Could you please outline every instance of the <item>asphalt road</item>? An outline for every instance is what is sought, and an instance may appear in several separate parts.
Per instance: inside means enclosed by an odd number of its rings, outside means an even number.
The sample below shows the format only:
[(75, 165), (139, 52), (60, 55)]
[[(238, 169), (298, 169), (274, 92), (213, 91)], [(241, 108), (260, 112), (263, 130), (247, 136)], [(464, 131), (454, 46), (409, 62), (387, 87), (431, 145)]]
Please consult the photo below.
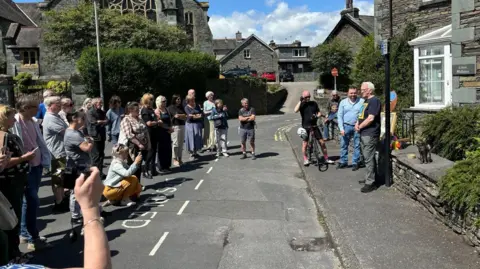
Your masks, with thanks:
[[(308, 195), (301, 171), (289, 145), (282, 133), (299, 126), (299, 115), (286, 114), (258, 117), (256, 134), (257, 160), (240, 160), (240, 152), (236, 121), (230, 121), (229, 142), (231, 157), (216, 159), (212, 153), (205, 154), (197, 161), (189, 163), (167, 176), (159, 176), (152, 180), (141, 180), (147, 187), (140, 203), (132, 208), (106, 207), (114, 214), (106, 219), (106, 230), (109, 240), (114, 268), (200, 269), (207, 268), (234, 269), (277, 269), (342, 268), (328, 240), (313, 200)], [(40, 222), (41, 233), (55, 246), (51, 249), (36, 253), (32, 263), (39, 263), (55, 268), (81, 266), (83, 262), (83, 238), (72, 244), (67, 238), (70, 214), (51, 215), (52, 197), (48, 179), (44, 179), (40, 193), (41, 197)], [(167, 194), (174, 197), (165, 198)]]

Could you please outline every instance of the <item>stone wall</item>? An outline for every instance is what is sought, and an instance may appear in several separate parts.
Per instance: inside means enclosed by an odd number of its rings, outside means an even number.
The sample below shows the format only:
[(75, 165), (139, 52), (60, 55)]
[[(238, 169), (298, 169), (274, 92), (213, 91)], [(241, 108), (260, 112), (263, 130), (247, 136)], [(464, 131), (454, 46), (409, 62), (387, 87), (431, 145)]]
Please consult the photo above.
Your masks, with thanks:
[(297, 82), (302, 82), (315, 81), (319, 81), (320, 74), (316, 72), (303, 72), (301, 73), (294, 73), (294, 81)]
[(198, 2), (193, 0), (182, 0), (177, 2), (178, 11), (178, 15), (183, 25), (185, 22), (184, 13), (189, 11), (193, 13), (194, 27), (193, 33), (194, 37), (194, 41), (195, 49), (213, 55), (213, 37), (212, 33), (208, 24), (208, 19), (206, 13), (202, 8)]
[[(226, 59), (222, 60), (222, 70), (229, 70), (236, 67), (243, 68), (250, 66), (250, 68), (256, 70), (260, 74), (264, 72), (271, 71), (276, 71), (278, 67), (278, 60), (275, 53), (256, 39), (257, 38), (252, 38), (245, 43), (241, 45), (242, 47)], [(249, 48), (250, 52), (250, 58), (246, 59), (244, 56), (244, 50)]]
[(420, 164), (419, 159), (409, 159), (406, 155), (414, 153), (418, 155), (416, 147), (411, 146), (406, 149), (392, 152), (392, 164), (394, 187), (409, 197), (418, 202), (428, 210), (434, 218), (443, 223), (459, 235), (462, 235), (466, 243), (475, 247), (480, 253), (480, 228), (474, 225), (475, 221), (480, 215), (473, 215), (469, 214), (465, 217), (460, 213), (453, 210), (442, 202), (439, 197), (439, 193), (438, 182), (448, 169), (453, 166), (453, 162), (432, 154), (433, 162), (428, 164)]
[[(478, 41), (480, 38), (480, 1), (470, 0), (456, 0), (452, 2), (452, 43), (451, 45), (452, 51), (454, 75), (453, 80), (453, 103), (459, 105), (480, 103), (480, 45)], [(455, 73), (456, 66), (471, 66), (474, 72), (459, 76)]]
[(14, 89), (14, 84), (13, 77), (8, 75), (4, 75), (0, 74), (0, 104), (6, 104), (11, 106), (14, 107), (15, 102), (14, 97), (15, 99), (13, 87)]
[(350, 25), (349, 24), (345, 24), (335, 37), (335, 39), (339, 39), (345, 42), (350, 45), (353, 55), (356, 55), (363, 41), (364, 37), (362, 34)]
[[(431, 1), (428, 5), (424, 4), (422, 0), (395, 0), (393, 3), (393, 29), (394, 35), (400, 34), (409, 21), (416, 26), (419, 33), (425, 33), (442, 27), (451, 24), (451, 2), (462, 1), (460, 0), (437, 0)], [(375, 18), (375, 36), (377, 41), (384, 39), (389, 37), (389, 29), (390, 25), (389, 20), (389, 0), (375, 0), (374, 6)]]

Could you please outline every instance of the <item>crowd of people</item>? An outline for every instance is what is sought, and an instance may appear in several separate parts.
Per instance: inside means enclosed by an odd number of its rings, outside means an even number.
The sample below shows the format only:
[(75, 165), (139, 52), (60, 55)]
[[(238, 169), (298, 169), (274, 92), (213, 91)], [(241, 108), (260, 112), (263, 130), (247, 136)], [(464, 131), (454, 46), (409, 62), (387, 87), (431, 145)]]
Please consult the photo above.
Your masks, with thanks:
[[(101, 223), (106, 214), (101, 208), (109, 205), (130, 206), (135, 204), (144, 188), (141, 183), (142, 178), (151, 179), (155, 176), (172, 172), (171, 168), (183, 166), (184, 144), (192, 162), (208, 151), (219, 157), (229, 157), (227, 144), (228, 124), (228, 109), (221, 99), (214, 99), (214, 92), (208, 91), (203, 105), (197, 102), (194, 89), (190, 89), (183, 101), (180, 94), (173, 95), (169, 105), (165, 96), (155, 96), (148, 93), (143, 95), (139, 102), (128, 102), (123, 108), (121, 98), (112, 95), (107, 112), (102, 108), (103, 102), (101, 98), (86, 99), (80, 108), (75, 110), (71, 98), (57, 96), (51, 90), (45, 90), (41, 104), (35, 97), (25, 95), (16, 100), (16, 108), (0, 104), (0, 142), (4, 140), (0, 160), (0, 199), (3, 208), (11, 207), (13, 216), (19, 221), (11, 227), (0, 226), (0, 266), (7, 264), (22, 264), (28, 261), (33, 255), (20, 252), (19, 244), (27, 244), (27, 249), (35, 251), (52, 246), (45, 237), (41, 236), (37, 227), (37, 213), (40, 205), (38, 193), (43, 175), (50, 174), (53, 197), (52, 206), (53, 214), (70, 212), (72, 224), (87, 226), (92, 220), (87, 219), (75, 188), (76, 178), (88, 177), (94, 168), (104, 187), (102, 193), (106, 201), (97, 209), (98, 219)], [(239, 112), (239, 134), (241, 138), (242, 159), (247, 158), (247, 141), (250, 145), (252, 159), (255, 159), (255, 109), (249, 106), (249, 101), (245, 98), (241, 100), (242, 107)], [(103, 173), (106, 145), (109, 141), (113, 144), (112, 158), (107, 174)]]

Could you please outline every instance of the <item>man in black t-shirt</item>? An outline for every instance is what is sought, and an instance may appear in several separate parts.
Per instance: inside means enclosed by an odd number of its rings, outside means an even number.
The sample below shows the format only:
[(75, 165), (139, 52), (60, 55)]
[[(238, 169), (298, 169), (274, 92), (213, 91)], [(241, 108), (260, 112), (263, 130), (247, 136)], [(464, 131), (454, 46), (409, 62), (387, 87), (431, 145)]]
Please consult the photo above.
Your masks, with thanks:
[(318, 127), (317, 122), (318, 119), (321, 115), (318, 105), (315, 101), (311, 101), (310, 98), (311, 96), (309, 91), (303, 91), (300, 101), (294, 109), (295, 113), (300, 112), (302, 119), (302, 126), (306, 131), (306, 135), (303, 140), (302, 148), (302, 152), (304, 157), (304, 165), (307, 166), (311, 163), (310, 162), (306, 154), (306, 151), (310, 134), (310, 131), (313, 127), (313, 132), (314, 136), (319, 142), (323, 152), (326, 162), (330, 164), (335, 163), (329, 159), (326, 146), (321, 134), (321, 132)]
[(365, 184), (360, 191), (366, 193), (373, 191), (375, 188), (375, 180), (377, 168), (377, 163), (375, 155), (379, 142), (380, 130), (380, 122), (381, 102), (378, 98), (374, 96), (374, 92), (375, 88), (373, 83), (369, 82), (363, 82), (361, 88), (362, 97), (366, 100), (365, 101), (359, 113), (358, 121), (355, 126), (355, 130), (360, 133), (361, 139), (361, 146), (367, 173), (365, 179), (358, 182)]
[(256, 160), (255, 149), (255, 130), (256, 122), (255, 124), (256, 114), (254, 107), (249, 107), (249, 102), (247, 98), (243, 98), (241, 101), (242, 107), (239, 111), (238, 116), (240, 123), (239, 134), (241, 138), (241, 145), (242, 155), (241, 159), (245, 159), (247, 157), (246, 148), (246, 141), (249, 140), (251, 148), (252, 160)]

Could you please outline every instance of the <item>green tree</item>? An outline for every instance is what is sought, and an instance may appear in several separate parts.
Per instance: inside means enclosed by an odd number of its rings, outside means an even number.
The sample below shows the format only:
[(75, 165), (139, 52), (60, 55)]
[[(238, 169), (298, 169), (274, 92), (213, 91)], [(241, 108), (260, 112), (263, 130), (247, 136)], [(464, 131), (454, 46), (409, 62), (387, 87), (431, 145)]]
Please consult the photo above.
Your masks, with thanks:
[(383, 57), (380, 52), (379, 48), (375, 44), (374, 36), (370, 35), (365, 37), (361, 44), (360, 48), (355, 58), (354, 64), (354, 68), (352, 76), (353, 78), (353, 84), (359, 87), (362, 82), (367, 81), (371, 81), (375, 86), (376, 94), (379, 95), (383, 94), (384, 90), (385, 83), (385, 75), (384, 70), (385, 62)]
[[(117, 11), (109, 9), (99, 9), (100, 42), (102, 47), (109, 48), (141, 48), (166, 51), (187, 51), (191, 48), (190, 40), (185, 32), (177, 27), (168, 25), (165, 23), (159, 24), (148, 19), (143, 16), (132, 14), (121, 14)], [(43, 41), (57, 54), (71, 57), (78, 58), (84, 48), (96, 45), (93, 6), (89, 2), (59, 11), (50, 11), (46, 13), (46, 19), (44, 25)]]
[(320, 73), (320, 84), (325, 88), (332, 89), (334, 86), (334, 79), (330, 72), (334, 68), (338, 68), (339, 75), (337, 78), (337, 88), (340, 90), (346, 90), (349, 86), (351, 82), (350, 76), (351, 72), (351, 65), (353, 61), (353, 58), (350, 46), (342, 40), (338, 39), (335, 39), (330, 42), (325, 43), (316, 47), (313, 54), (312, 64), (316, 71)]

